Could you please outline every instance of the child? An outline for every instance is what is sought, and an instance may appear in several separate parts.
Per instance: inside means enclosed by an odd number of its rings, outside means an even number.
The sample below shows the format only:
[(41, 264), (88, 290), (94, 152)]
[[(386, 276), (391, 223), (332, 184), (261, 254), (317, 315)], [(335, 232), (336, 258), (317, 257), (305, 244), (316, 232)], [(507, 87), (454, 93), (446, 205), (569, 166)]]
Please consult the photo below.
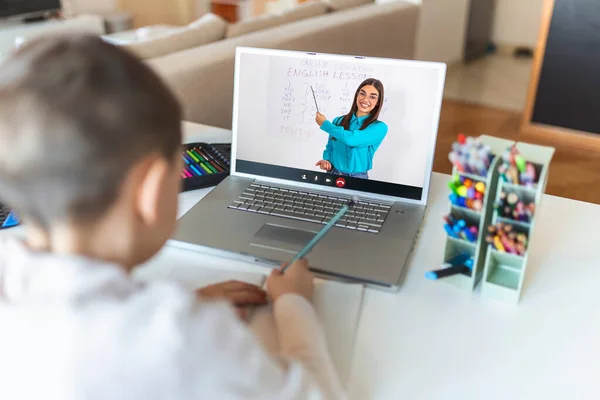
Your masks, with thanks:
[(92, 36), (73, 36), (35, 41), (24, 46), (0, 66), (0, 196), (16, 208), (28, 227), (24, 239), (0, 239), (0, 399), (41, 399), (300, 399), (343, 398), (314, 309), (309, 303), (314, 281), (305, 261), (295, 264), (284, 274), (274, 270), (267, 282), (280, 344), (280, 359), (272, 359), (226, 302), (216, 301), (222, 297), (239, 306), (266, 303), (266, 295), (260, 288), (234, 281), (200, 290), (201, 299), (171, 282), (136, 284), (128, 274), (159, 251), (174, 229), (180, 180), (181, 107), (159, 78), (135, 57)]
[(387, 134), (388, 128), (384, 122), (377, 120), (384, 100), (384, 90), (382, 82), (373, 78), (368, 78), (359, 85), (356, 91), (352, 105), (348, 114), (336, 118), (331, 122), (327, 120), (325, 116), (317, 112), (316, 121), (323, 131), (330, 135), (326, 148), (323, 154), (323, 159), (317, 162), (316, 166), (333, 174), (359, 178), (368, 179), (368, 171), (372, 169), (373, 159), (375, 153)]

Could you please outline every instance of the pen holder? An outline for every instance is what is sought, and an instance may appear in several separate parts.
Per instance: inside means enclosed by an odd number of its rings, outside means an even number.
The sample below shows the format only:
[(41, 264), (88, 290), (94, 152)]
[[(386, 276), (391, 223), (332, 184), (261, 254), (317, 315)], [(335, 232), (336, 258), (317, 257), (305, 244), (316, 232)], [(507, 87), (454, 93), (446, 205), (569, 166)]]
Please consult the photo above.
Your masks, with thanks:
[[(528, 258), (532, 248), (532, 240), (536, 221), (539, 217), (540, 206), (547, 183), (550, 163), (555, 151), (552, 147), (541, 146), (518, 142), (515, 147), (537, 178), (535, 183), (512, 182), (502, 174), (498, 180), (495, 196), (495, 204), (490, 211), (492, 218), (488, 231), (495, 230), (486, 243), (488, 249), (485, 260), (481, 294), (484, 296), (516, 304), (520, 300), (527, 269)], [(504, 230), (498, 234), (498, 227)]]
[(231, 144), (224, 144), (191, 143), (183, 146), (181, 156), (184, 162), (184, 166), (181, 173), (182, 183), (182, 191), (186, 191), (215, 186), (228, 176), (230, 172), (230, 164)]
[(476, 238), (456, 236), (446, 228), (446, 235), (442, 268), (447, 268), (451, 266), (451, 261), (461, 254), (469, 254), (472, 258), (472, 266), (470, 270), (443, 278), (442, 281), (466, 290), (473, 291), (483, 275), (487, 248), (485, 238), (485, 230), (492, 220), (492, 211), (498, 183), (499, 175), (497, 166), (501, 155), (506, 148), (511, 146), (515, 142), (481, 134), (479, 141), (490, 148), (492, 159), (485, 175), (462, 172), (455, 166), (452, 173), (453, 179), (458, 185), (469, 181), (477, 193), (477, 185), (483, 184), (485, 188), (483, 195), (474, 209), (472, 204), (461, 201), (459, 196), (452, 192), (450, 196), (448, 215), (456, 220), (463, 220), (468, 227), (475, 227), (478, 233)]

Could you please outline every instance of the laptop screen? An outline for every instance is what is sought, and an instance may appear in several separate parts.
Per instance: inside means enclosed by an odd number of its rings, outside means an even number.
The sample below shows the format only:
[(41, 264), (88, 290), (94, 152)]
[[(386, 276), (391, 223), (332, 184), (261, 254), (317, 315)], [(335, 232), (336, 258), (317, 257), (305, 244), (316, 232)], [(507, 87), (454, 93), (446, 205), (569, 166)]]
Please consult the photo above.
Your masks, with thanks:
[(446, 64), (284, 51), (240, 48), (237, 53), (233, 127), (234, 137), (233, 145), (234, 173), (267, 177), (339, 189), (397, 197), (421, 203), (425, 202), (431, 172), (445, 77)]

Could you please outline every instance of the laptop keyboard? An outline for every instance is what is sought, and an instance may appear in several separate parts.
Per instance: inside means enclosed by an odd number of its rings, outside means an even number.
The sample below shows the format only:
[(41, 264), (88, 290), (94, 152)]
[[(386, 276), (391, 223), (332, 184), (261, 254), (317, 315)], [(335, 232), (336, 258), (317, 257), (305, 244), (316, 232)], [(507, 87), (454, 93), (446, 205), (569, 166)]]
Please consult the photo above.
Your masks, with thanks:
[[(257, 183), (253, 183), (228, 207), (236, 210), (276, 216), (310, 222), (325, 224), (330, 220), (349, 199), (337, 196), (303, 190), (295, 190)], [(391, 208), (391, 203), (367, 201), (361, 200), (336, 223), (338, 227), (378, 234)]]

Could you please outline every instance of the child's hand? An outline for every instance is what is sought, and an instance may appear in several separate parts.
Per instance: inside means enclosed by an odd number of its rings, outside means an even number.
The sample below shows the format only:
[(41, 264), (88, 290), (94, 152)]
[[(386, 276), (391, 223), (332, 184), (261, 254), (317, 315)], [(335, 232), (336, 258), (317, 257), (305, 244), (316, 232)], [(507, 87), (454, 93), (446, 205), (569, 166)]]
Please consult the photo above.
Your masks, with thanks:
[(312, 297), (314, 286), (314, 277), (308, 268), (308, 263), (305, 258), (291, 265), (284, 274), (279, 270), (273, 270), (267, 281), (267, 291), (274, 302), (283, 295), (289, 293), (295, 293), (301, 295), (310, 301)]
[(332, 169), (332, 166), (330, 162), (326, 160), (320, 160), (322, 161), (318, 161), (315, 165), (321, 168), (322, 170), (329, 171)]
[(317, 112), (316, 115), (316, 121), (319, 126), (320, 126), (325, 122), (327, 118), (322, 114), (319, 112)]
[(197, 294), (202, 298), (219, 299), (225, 299), (230, 301), (237, 309), (238, 313), (243, 320), (245, 316), (246, 311), (244, 307), (249, 306), (263, 305), (267, 303), (266, 292), (259, 287), (258, 286), (238, 281), (228, 281), (226, 282), (210, 285), (197, 290)]

